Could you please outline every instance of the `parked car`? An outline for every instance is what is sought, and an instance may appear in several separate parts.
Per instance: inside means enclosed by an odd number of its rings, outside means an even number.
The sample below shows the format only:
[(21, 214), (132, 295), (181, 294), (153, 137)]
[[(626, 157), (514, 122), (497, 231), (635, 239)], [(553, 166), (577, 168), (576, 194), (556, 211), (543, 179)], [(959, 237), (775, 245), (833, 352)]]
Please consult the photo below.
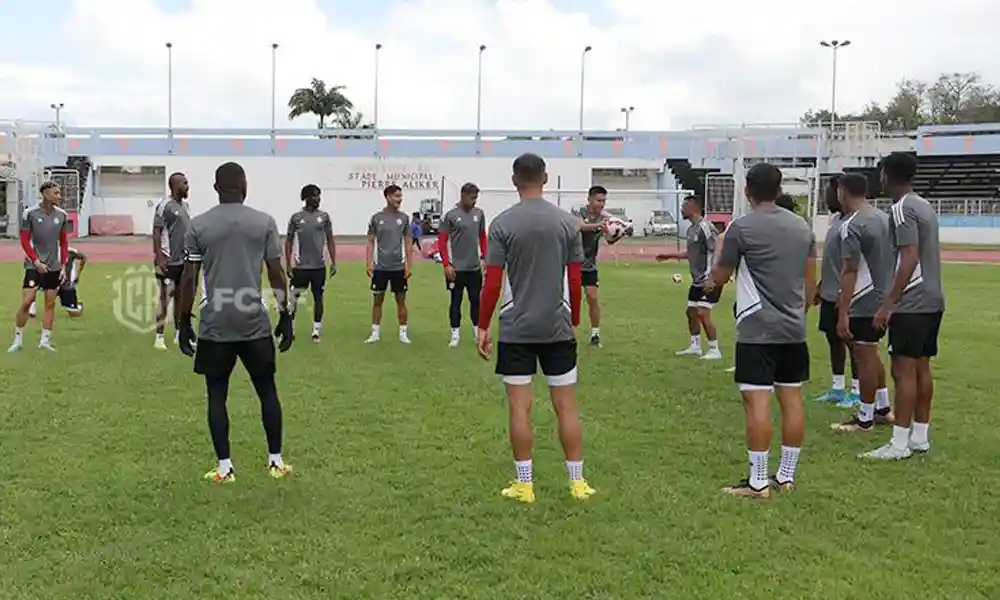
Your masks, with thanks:
[(442, 202), (440, 198), (426, 198), (421, 200), (419, 215), (423, 235), (433, 235), (438, 233), (440, 222), (442, 215)]
[(675, 219), (671, 213), (664, 209), (654, 209), (648, 219), (643, 229), (643, 236), (676, 236), (678, 232), (678, 225)]
[(627, 215), (624, 208), (611, 207), (613, 208), (605, 208), (605, 212), (623, 221), (627, 224), (626, 227), (625, 235), (629, 237), (634, 236), (634, 225), (632, 220)]

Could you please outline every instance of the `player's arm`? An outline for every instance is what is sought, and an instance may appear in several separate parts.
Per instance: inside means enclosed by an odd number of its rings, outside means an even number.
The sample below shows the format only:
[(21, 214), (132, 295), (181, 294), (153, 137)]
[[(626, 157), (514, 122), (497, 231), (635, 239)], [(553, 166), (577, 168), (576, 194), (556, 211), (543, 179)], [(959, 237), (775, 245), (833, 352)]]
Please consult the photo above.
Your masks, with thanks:
[(281, 251), (279, 243), (279, 236), (276, 222), (271, 217), (265, 244), (264, 258), (266, 274), (280, 312), (287, 313), (289, 309), (287, 295), (288, 283), (281, 259)]
[(88, 257), (84, 252), (74, 248), (75, 259), (78, 263), (77, 276), (76, 281), (72, 282), (74, 283), (78, 282), (81, 277), (84, 270), (88, 262)]
[(410, 227), (409, 219), (405, 222), (404, 235), (404, 263), (408, 272), (412, 269), (412, 260), (414, 248), (413, 245), (413, 233)]
[(20, 227), (19, 238), (21, 247), (26, 257), (36, 268), (39, 261), (38, 256), (32, 244), (32, 221), (28, 214), (28, 210), (25, 210), (22, 216)]
[(842, 224), (840, 232), (842, 259), (840, 292), (837, 305), (838, 309), (838, 320), (844, 320), (848, 319), (851, 303), (855, 292), (860, 262), (862, 256), (860, 227), (849, 221)]
[(489, 331), (491, 327), (493, 315), (501, 295), (507, 251), (504, 242), (504, 233), (495, 220), (489, 228), (487, 250), (485, 275), (480, 297), (480, 311), (478, 329)]
[(481, 260), (485, 260), (487, 253), (488, 242), (486, 225), (485, 222), (485, 216), (483, 213), (481, 216), (479, 228), (479, 244)]
[(336, 266), (337, 262), (337, 250), (332, 224), (328, 216), (325, 222), (324, 230), (326, 241), (328, 255), (331, 262), (331, 266)]
[(297, 230), (295, 222), (295, 216), (293, 215), (290, 219), (287, 227), (284, 247), (285, 263), (290, 271), (293, 268), (292, 259), (295, 237)]
[(204, 250), (199, 240), (196, 228), (193, 223), (188, 229), (185, 238), (185, 260), (178, 291), (179, 295), (177, 302), (179, 303), (181, 317), (184, 322), (189, 324), (193, 308)]
[(373, 262), (376, 239), (376, 234), (377, 228), (375, 215), (373, 215), (368, 225), (366, 247), (365, 251), (366, 267), (370, 275), (371, 272), (374, 266)]
[(738, 226), (733, 222), (726, 232), (725, 243), (718, 242), (718, 259), (712, 268), (705, 287), (713, 289), (724, 285), (730, 280), (743, 254), (742, 237)]
[(165, 264), (165, 257), (162, 252), (161, 246), (163, 231), (165, 227), (164, 210), (166, 200), (160, 202), (156, 208), (154, 214), (152, 234), (152, 244), (154, 263), (158, 268), (162, 268)]
[(900, 300), (906, 287), (909, 283), (919, 262), (919, 232), (917, 219), (913, 211), (904, 206), (898, 206), (894, 205), (891, 210), (891, 217), (894, 222), (894, 242), (898, 250), (898, 266), (890, 289), (883, 302), (883, 306), (889, 308), (894, 307)]
[(807, 313), (812, 304), (811, 299), (814, 298), (818, 290), (818, 284), (816, 276), (817, 269), (816, 252), (816, 242), (814, 234), (810, 234), (811, 236), (810, 246), (806, 261), (805, 270), (805, 309)]
[(442, 262), (442, 266), (446, 269), (451, 266), (451, 262), (448, 247), (448, 240), (450, 235), (451, 227), (450, 219), (447, 217), (447, 213), (444, 218), (441, 219), (437, 240), (438, 244), (438, 251), (441, 257)]
[(574, 328), (579, 327), (582, 305), (582, 263), (584, 259), (584, 252), (582, 244), (582, 235), (580, 231), (571, 230), (569, 237), (569, 249), (566, 266), (571, 312), (571, 321)]
[(65, 268), (69, 260), (69, 237), (72, 227), (70, 220), (67, 218), (62, 219), (62, 226), (59, 233), (59, 240), (58, 244), (59, 248), (60, 264), (63, 268), (63, 272), (65, 272)]

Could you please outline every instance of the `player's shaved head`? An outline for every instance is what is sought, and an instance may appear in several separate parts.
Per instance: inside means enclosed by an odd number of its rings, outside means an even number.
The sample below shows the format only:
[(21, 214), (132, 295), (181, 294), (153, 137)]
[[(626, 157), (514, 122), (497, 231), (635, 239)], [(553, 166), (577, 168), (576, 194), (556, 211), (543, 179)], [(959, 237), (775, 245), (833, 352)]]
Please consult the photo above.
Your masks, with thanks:
[(527, 188), (540, 188), (547, 183), (547, 177), (546, 164), (543, 158), (533, 153), (525, 153), (514, 160), (512, 168), (512, 182), (518, 189)]
[(215, 173), (215, 182), (214, 187), (220, 197), (220, 202), (242, 202), (246, 196), (247, 186), (246, 175), (242, 166), (234, 162), (228, 162), (219, 166)]

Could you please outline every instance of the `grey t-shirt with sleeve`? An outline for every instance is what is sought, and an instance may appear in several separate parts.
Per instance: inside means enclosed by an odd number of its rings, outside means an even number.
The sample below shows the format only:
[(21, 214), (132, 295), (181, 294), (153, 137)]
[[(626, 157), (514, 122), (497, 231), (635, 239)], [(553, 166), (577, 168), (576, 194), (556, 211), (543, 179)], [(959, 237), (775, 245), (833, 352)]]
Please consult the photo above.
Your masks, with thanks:
[(188, 206), (185, 202), (176, 200), (172, 198), (167, 198), (158, 205), (154, 214), (153, 229), (161, 229), (160, 246), (160, 251), (166, 259), (166, 265), (171, 266), (182, 265), (185, 259), (185, 243), (187, 231), (190, 226), (190, 218)]
[[(584, 259), (581, 268), (582, 271), (592, 272), (597, 270), (598, 255), (600, 246), (600, 242), (604, 235), (603, 229), (597, 229), (593, 231), (581, 231), (581, 237), (584, 255)], [(598, 215), (594, 215), (585, 207), (579, 207), (574, 209), (572, 214), (581, 219), (585, 224), (595, 224), (600, 223), (609, 218), (611, 215), (603, 211)]]
[(894, 259), (888, 214), (871, 206), (866, 206), (845, 218), (840, 227), (840, 238), (842, 261), (858, 259), (857, 277), (849, 311), (850, 316), (855, 318), (872, 317), (876, 314), (892, 284), (893, 266)]
[(714, 264), (714, 259), (718, 238), (718, 231), (708, 220), (703, 218), (697, 224), (693, 224), (688, 228), (686, 236), (686, 251), (693, 285), (700, 286), (706, 281)]
[(919, 261), (895, 309), (899, 313), (937, 313), (945, 310), (945, 300), (942, 281), (938, 217), (933, 206), (919, 195), (911, 192), (892, 205), (890, 226), (896, 251), (895, 271), (899, 266), (900, 251), (904, 246), (918, 246)]
[(797, 215), (772, 204), (757, 207), (745, 215), (732, 221), (728, 229), (718, 262), (721, 267), (736, 269), (736, 342), (746, 344), (786, 344), (803, 343), (806, 339), (806, 322), (805, 271), (807, 261), (815, 260), (815, 238), (807, 222)]
[(281, 256), (280, 239), (276, 222), (270, 215), (239, 203), (225, 203), (216, 206), (191, 220), (185, 245), (186, 261), (202, 265), (204, 291), (207, 296), (199, 314), (199, 338), (215, 342), (242, 342), (270, 337), (272, 333), (267, 311), (262, 302), (262, 272), (266, 261), (279, 260)]
[(840, 276), (842, 267), (841, 238), (840, 227), (843, 221), (843, 217), (840, 212), (830, 214), (829, 225), (825, 238), (822, 255), (820, 271), (821, 279), (819, 289), (820, 298), (827, 302), (836, 302), (839, 296), (840, 286)]
[(496, 216), (490, 224), (487, 247), (487, 266), (504, 266), (505, 272), (503, 293), (499, 310), (499, 341), (503, 343), (555, 343), (574, 339), (566, 265), (575, 262), (583, 263), (584, 255), (578, 222), (573, 215), (542, 199), (527, 199), (519, 202)]
[(375, 256), (373, 260), (373, 269), (380, 271), (403, 271), (405, 266), (405, 257), (404, 253), (410, 251), (406, 246), (405, 241), (410, 234), (410, 220), (408, 215), (400, 211), (383, 210), (372, 215), (369, 222), (367, 234), (375, 237)]
[(449, 256), (451, 266), (457, 271), (478, 271), (480, 267), (480, 235), (486, 232), (485, 214), (480, 208), (476, 207), (466, 210), (460, 206), (456, 206), (447, 212), (441, 220), (440, 231), (448, 234)]
[[(66, 212), (57, 206), (52, 206), (49, 213), (39, 204), (23, 212), (19, 231), (28, 233), (30, 242), (38, 258), (50, 272), (62, 270), (63, 266), (60, 254), (60, 237), (63, 232), (70, 233), (72, 226)], [(25, 258), (23, 267), (27, 270), (32, 270), (36, 267), (29, 259)]]
[(301, 210), (292, 215), (289, 221), (287, 229), (287, 238), (293, 240), (293, 256), (295, 260), (295, 267), (302, 269), (323, 269), (326, 265), (324, 253), (327, 240), (333, 233), (330, 215), (324, 211), (318, 210)]

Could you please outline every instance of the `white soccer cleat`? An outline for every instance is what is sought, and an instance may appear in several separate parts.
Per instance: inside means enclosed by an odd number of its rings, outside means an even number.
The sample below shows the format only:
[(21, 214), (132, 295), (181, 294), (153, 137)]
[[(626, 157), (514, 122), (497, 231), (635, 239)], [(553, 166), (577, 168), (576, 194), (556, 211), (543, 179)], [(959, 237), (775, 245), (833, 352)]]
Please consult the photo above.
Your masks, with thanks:
[(409, 344), (412, 342), (411, 341), (406, 333), (400, 333), (399, 336), (399, 342), (405, 344)]
[(911, 440), (908, 444), (908, 448), (914, 453), (926, 453), (930, 451), (930, 445), (928, 441), (922, 442), (915, 442)]
[(859, 458), (887, 461), (891, 461), (909, 459), (912, 455), (912, 451), (908, 446), (898, 447), (890, 442), (872, 451), (861, 454)]
[(154, 348), (158, 350), (167, 350), (167, 346), (163, 337), (157, 336), (154, 342)]
[(720, 350), (716, 349), (709, 349), (705, 354), (700, 357), (701, 360), (718, 360), (722, 359), (722, 355)]
[(380, 336), (376, 334), (372, 334), (365, 340), (364, 344), (371, 344), (376, 343), (380, 341)]
[(53, 347), (49, 341), (41, 341), (38, 346), (38, 348), (44, 350), (52, 352), (55, 352), (55, 348)]
[(22, 347), (22, 342), (19, 340), (15, 340), (8, 349), (7, 353), (13, 353), (19, 351)]
[(702, 353), (700, 348), (693, 347), (689, 347), (683, 350), (675, 352), (675, 356), (701, 356)]
[(459, 346), (460, 341), (460, 337), (457, 335), (452, 335), (448, 345), (449, 348), (454, 348)]

